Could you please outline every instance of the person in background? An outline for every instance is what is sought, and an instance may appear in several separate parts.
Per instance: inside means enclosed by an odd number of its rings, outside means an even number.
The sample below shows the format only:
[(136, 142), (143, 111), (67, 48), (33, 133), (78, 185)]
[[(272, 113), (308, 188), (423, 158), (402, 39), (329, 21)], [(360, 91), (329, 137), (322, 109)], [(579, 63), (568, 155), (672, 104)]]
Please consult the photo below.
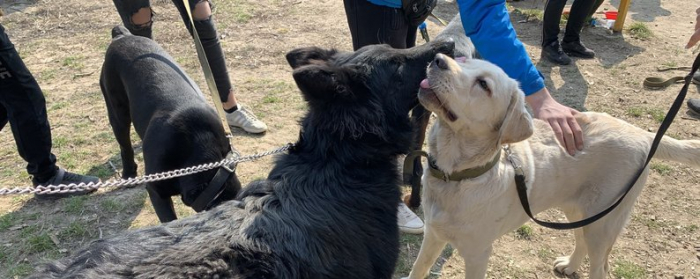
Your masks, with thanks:
[[(700, 7), (696, 11), (696, 17), (695, 21), (694, 32), (689, 39), (685, 47), (687, 49), (689, 49), (697, 44), (700, 39)], [(696, 114), (700, 115), (700, 99), (694, 98), (690, 98), (687, 102), (688, 108)], [(693, 78), (700, 83), (700, 72), (696, 72)]]
[[(403, 13), (401, 0), (344, 0), (344, 6), (353, 44), (353, 49), (357, 50), (363, 46), (375, 44), (387, 44), (394, 48), (403, 49), (415, 46), (418, 26), (411, 26)], [(419, 234), (423, 232), (424, 223), (405, 203), (400, 202), (397, 215), (399, 230), (405, 233)]]
[[(237, 102), (229, 77), (223, 52), (215, 26), (212, 14), (212, 5), (210, 1), (204, 0), (185, 0), (189, 2), (193, 16), (194, 26), (201, 40), (209, 64), (213, 73), (216, 85), (223, 107), (226, 112), (226, 118), (229, 125), (240, 128), (250, 133), (264, 133), (267, 129), (266, 124), (257, 118), (251, 110)], [(124, 25), (132, 34), (152, 38), (152, 27), (154, 15), (149, 0), (113, 0)], [(192, 36), (192, 27), (183, 0), (172, 0), (173, 4), (177, 7), (188, 30)]]
[[(46, 185), (57, 185), (62, 184), (99, 182), (98, 177), (76, 174), (56, 166), (56, 156), (51, 152), (52, 144), (51, 131), (46, 110), (46, 102), (42, 91), (37, 82), (26, 66), (14, 47), (1, 23), (0, 26), (0, 131), (9, 122), (19, 154), (27, 163), (27, 171), (32, 177), (33, 186)], [(56, 194), (36, 194), (37, 198), (48, 198), (84, 195), (94, 191), (95, 190)]]
[(545, 6), (543, 19), (542, 38), (542, 46), (541, 57), (553, 63), (561, 65), (567, 65), (571, 63), (571, 57), (576, 57), (590, 59), (595, 57), (595, 52), (581, 44), (580, 35), (581, 31), (586, 20), (596, 1), (594, 0), (575, 0), (572, 5), (568, 18), (564, 35), (560, 44), (558, 36), (560, 29), (560, 20), (567, 0), (547, 0)]

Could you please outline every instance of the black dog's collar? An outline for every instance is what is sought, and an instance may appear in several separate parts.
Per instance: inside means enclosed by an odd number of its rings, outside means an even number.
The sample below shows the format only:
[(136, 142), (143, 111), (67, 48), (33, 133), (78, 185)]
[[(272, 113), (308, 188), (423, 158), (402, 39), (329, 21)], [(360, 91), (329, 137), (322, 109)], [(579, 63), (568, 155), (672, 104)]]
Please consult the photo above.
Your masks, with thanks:
[[(224, 165), (218, 168), (217, 172), (202, 193), (201, 192), (194, 201), (191, 206), (196, 212), (199, 212), (210, 209), (213, 204), (213, 201), (221, 195), (225, 189), (226, 182), (235, 171), (237, 164), (230, 165)], [(237, 154), (233, 152), (229, 152), (226, 157), (226, 159), (237, 157)]]

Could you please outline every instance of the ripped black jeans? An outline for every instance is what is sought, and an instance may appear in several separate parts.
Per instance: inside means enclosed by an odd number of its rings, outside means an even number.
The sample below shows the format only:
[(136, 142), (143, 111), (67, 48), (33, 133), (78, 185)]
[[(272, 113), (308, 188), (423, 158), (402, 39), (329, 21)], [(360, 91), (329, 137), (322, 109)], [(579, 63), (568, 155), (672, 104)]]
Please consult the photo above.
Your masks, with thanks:
[[(222, 102), (227, 102), (229, 94), (232, 88), (231, 82), (229, 77), (223, 52), (215, 26), (213, 18), (211, 17), (205, 20), (194, 20), (194, 25), (202, 43), (209, 64), (213, 73), (216, 86)], [(145, 24), (139, 25), (134, 24), (131, 17), (143, 8), (152, 8), (150, 4), (150, 0), (113, 0), (124, 25), (132, 34), (152, 38), (152, 30), (153, 12), (151, 15), (151, 21)], [(184, 4), (182, 0), (171, 0), (177, 8), (185, 25), (192, 36), (192, 27)], [(213, 5), (209, 0), (185, 0), (188, 1), (192, 12), (194, 13), (197, 4), (206, 1)]]

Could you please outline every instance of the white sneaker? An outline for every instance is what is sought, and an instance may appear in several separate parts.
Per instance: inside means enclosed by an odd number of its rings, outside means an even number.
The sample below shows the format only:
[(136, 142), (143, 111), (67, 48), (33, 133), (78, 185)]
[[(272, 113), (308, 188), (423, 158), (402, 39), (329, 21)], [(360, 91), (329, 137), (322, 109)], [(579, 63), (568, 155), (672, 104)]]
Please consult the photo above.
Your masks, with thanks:
[(419, 234), (423, 233), (424, 225), (423, 221), (408, 207), (405, 203), (401, 202), (398, 207), (397, 220), (398, 218), (398, 225), (401, 232), (413, 234)]
[(232, 126), (241, 128), (247, 132), (256, 134), (265, 132), (267, 129), (267, 125), (263, 122), (258, 119), (253, 113), (244, 106), (242, 104), (238, 104), (238, 109), (231, 113), (226, 113), (226, 118), (229, 125)]

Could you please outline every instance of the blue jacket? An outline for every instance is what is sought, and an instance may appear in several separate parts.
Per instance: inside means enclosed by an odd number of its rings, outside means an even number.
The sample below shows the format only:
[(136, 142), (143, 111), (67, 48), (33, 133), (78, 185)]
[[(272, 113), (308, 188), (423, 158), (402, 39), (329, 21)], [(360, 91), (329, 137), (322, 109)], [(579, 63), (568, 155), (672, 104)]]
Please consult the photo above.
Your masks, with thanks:
[(400, 8), (402, 7), (402, 3), (401, 0), (366, 0), (369, 2), (376, 5), (385, 6), (393, 8)]
[[(512, 78), (517, 79), (526, 96), (532, 94), (545, 87), (544, 78), (531, 61), (521, 41), (517, 39), (516, 34), (509, 17), (504, 0), (457, 0), (464, 29), (466, 34), (472, 41), (480, 55), (485, 59), (499, 66)], [(367, 0), (373, 4), (395, 8), (401, 8), (401, 0)]]
[(521, 41), (517, 39), (516, 34), (509, 17), (504, 0), (457, 0), (464, 29), (466, 34), (472, 41), (480, 55), (485, 59), (499, 66), (512, 78), (517, 79), (526, 96), (534, 93), (545, 87), (544, 78), (531, 61)]

